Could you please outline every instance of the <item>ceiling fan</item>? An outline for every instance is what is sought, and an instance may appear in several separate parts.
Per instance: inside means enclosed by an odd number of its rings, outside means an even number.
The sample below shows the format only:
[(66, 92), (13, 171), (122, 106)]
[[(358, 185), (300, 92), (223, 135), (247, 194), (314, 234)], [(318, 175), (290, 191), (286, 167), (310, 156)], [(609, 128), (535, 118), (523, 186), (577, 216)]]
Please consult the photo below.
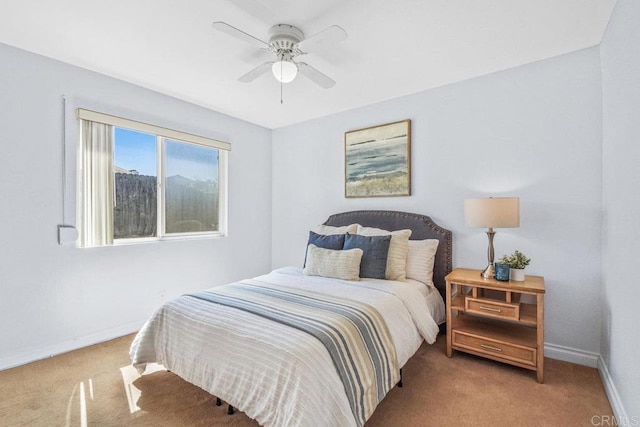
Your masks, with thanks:
[(277, 58), (273, 61), (268, 61), (259, 65), (245, 74), (239, 77), (238, 81), (247, 83), (252, 81), (270, 70), (279, 82), (286, 83), (293, 81), (299, 72), (313, 82), (326, 89), (333, 87), (336, 82), (332, 79), (306, 63), (294, 61), (296, 57), (304, 55), (322, 45), (338, 42), (348, 38), (345, 30), (336, 25), (331, 26), (312, 36), (305, 39), (303, 32), (296, 27), (288, 24), (278, 24), (271, 27), (268, 33), (268, 43), (224, 22), (218, 21), (212, 24), (215, 29), (264, 50), (274, 53)]

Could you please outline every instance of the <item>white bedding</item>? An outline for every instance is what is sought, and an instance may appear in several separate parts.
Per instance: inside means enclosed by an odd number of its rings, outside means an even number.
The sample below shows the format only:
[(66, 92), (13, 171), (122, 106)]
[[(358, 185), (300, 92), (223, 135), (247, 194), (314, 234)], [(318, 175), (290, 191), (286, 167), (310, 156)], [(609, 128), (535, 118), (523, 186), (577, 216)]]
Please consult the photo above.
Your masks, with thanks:
[[(130, 354), (134, 365), (142, 370), (146, 363), (155, 362), (161, 364), (187, 381), (196, 385), (236, 407), (263, 425), (338, 426), (356, 426), (344, 389), (327, 350), (316, 338), (298, 330), (237, 309), (191, 298), (182, 297), (169, 302), (159, 309), (143, 327), (134, 340)], [(442, 298), (433, 287), (425, 296), (425, 284), (369, 279), (351, 282), (314, 276), (303, 276), (300, 268), (286, 267), (257, 279), (283, 286), (348, 297), (374, 306), (386, 321), (395, 345), (399, 365), (403, 366), (424, 341), (434, 343), (438, 330), (439, 300), (444, 313)]]
[(428, 286), (423, 283), (416, 280), (408, 279), (406, 280), (405, 285), (413, 286), (422, 294), (426, 301), (431, 315), (435, 322), (439, 325), (446, 321), (446, 313), (444, 300), (437, 289), (432, 285)]

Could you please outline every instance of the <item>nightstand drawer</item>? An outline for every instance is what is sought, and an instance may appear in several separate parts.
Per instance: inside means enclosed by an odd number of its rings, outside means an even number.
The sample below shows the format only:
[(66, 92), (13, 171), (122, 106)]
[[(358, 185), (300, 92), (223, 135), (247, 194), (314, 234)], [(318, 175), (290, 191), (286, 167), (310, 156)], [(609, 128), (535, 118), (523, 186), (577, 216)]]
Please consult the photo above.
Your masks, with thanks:
[(520, 320), (520, 308), (519, 304), (507, 303), (498, 301), (479, 298), (465, 297), (465, 312), (479, 314), (485, 316), (493, 317), (511, 320)]
[(536, 366), (536, 349), (510, 344), (481, 337), (454, 330), (453, 333), (453, 346), (491, 356), (491, 357), (514, 362), (534, 367)]

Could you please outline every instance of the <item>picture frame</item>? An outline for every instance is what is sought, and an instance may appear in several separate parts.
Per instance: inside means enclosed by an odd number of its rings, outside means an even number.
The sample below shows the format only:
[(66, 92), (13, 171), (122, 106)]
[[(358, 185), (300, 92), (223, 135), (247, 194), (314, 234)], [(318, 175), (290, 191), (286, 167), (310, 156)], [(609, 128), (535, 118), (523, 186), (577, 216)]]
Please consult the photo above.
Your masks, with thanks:
[(345, 132), (345, 198), (383, 197), (411, 196), (411, 172), (410, 168), (411, 146), (411, 119)]

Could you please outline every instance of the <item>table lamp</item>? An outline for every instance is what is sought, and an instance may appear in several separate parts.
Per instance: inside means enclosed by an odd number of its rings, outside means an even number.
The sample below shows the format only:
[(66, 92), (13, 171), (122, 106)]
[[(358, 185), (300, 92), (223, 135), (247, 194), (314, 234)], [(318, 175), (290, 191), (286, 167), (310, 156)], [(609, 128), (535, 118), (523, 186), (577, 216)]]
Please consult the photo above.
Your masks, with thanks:
[(500, 197), (498, 198), (482, 198), (466, 199), (464, 204), (465, 214), (465, 222), (466, 226), (488, 228), (487, 234), (489, 242), (488, 250), (487, 254), (488, 258), (488, 265), (481, 274), (483, 278), (494, 278), (494, 250), (493, 241), (495, 233), (494, 228), (514, 228), (519, 227), (520, 220), (519, 207), (519, 198), (515, 197)]

